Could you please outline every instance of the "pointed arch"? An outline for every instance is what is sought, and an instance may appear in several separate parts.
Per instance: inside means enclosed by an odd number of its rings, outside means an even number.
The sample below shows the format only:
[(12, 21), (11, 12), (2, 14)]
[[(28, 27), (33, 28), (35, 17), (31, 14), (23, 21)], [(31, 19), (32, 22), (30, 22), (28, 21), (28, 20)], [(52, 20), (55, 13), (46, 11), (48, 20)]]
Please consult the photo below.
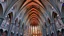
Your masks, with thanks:
[(48, 22), (51, 23), (50, 19), (48, 17)]
[(0, 5), (0, 18), (3, 14), (3, 8), (1, 4)]
[(9, 20), (10, 18), (10, 24), (13, 17), (13, 12), (11, 12), (8, 14)]
[(62, 18), (63, 24), (64, 22), (64, 4), (63, 2), (61, 10)]
[(63, 2), (61, 10), (62, 16), (64, 16), (64, 4)]
[(53, 10), (52, 17), (55, 18), (57, 17), (57, 12), (56, 14)]

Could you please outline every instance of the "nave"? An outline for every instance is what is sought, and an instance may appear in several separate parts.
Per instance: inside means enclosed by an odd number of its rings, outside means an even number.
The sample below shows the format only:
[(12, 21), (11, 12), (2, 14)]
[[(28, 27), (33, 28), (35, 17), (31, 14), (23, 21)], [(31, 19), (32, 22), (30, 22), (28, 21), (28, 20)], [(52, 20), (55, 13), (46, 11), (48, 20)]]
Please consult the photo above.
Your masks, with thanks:
[(64, 0), (0, 0), (0, 36), (64, 36)]

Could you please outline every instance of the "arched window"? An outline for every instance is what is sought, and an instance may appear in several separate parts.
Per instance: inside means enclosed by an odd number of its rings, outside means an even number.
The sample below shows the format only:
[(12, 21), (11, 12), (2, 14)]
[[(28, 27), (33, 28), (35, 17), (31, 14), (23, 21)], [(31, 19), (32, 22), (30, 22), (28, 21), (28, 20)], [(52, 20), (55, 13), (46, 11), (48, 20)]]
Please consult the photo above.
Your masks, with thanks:
[(53, 18), (56, 18), (57, 17), (57, 13), (53, 12), (52, 15)]
[(63, 24), (64, 22), (64, 4), (63, 2), (61, 10), (62, 18)]
[(29, 32), (31, 36), (42, 36), (41, 28), (38, 26), (30, 26), (29, 28)]
[(48, 21), (50, 24), (50, 19), (48, 17)]
[(1, 4), (0, 5), (0, 18), (3, 14), (3, 8)]
[(11, 21), (13, 17), (13, 13), (12, 12), (8, 14), (9, 20), (10, 18), (9, 22), (11, 23)]

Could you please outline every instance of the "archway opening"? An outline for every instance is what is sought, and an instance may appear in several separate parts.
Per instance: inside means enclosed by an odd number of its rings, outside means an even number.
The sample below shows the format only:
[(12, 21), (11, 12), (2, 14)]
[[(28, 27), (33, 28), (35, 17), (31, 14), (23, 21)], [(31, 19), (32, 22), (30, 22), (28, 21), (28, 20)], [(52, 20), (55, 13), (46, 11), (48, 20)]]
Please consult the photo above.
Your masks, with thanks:
[(1, 4), (0, 5), (0, 18), (3, 14), (3, 8)]
[(57, 17), (57, 13), (53, 12), (52, 15), (53, 18), (56, 18)]
[(48, 21), (50, 24), (50, 19), (48, 17)]
[(13, 17), (13, 13), (12, 12), (8, 14), (9, 22), (10, 24)]
[(63, 2), (61, 10), (62, 18), (63, 24), (64, 22), (64, 4)]
[(61, 11), (63, 18), (64, 16), (63, 17), (64, 13), (63, 15), (64, 12), (64, 2), (62, 5)]

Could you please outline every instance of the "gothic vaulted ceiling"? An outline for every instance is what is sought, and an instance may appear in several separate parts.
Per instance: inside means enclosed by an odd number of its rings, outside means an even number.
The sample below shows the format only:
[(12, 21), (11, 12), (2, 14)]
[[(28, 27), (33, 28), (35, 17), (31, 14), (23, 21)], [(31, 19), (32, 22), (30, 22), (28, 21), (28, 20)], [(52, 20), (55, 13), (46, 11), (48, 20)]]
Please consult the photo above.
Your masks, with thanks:
[[(60, 11), (58, 7), (57, 6), (57, 2), (56, 2), (53, 0), (51, 3), (51, 0), (17, 0), (17, 2), (13, 4), (15, 5), (11, 6), (12, 4), (10, 6), (8, 9), (7, 11), (6, 9), (6, 11), (5, 13), (9, 13), (8, 12), (8, 10), (12, 7), (14, 8), (12, 9), (16, 10), (14, 17), (16, 17), (14, 18), (19, 17), (22, 21), (26, 22), (29, 22), (31, 26), (32, 25), (39, 25), (39, 23), (45, 21), (45, 20), (48, 16), (50, 19), (51, 15), (51, 10), (55, 9), (57, 12), (56, 13), (60, 14)], [(57, 1), (58, 0), (56, 0), (56, 1)], [(53, 4), (54, 3), (56, 4)]]
[[(35, 26), (39, 24), (40, 12), (41, 11), (40, 8), (45, 9), (45, 7), (44, 4), (42, 4), (40, 0), (26, 0), (22, 6), (22, 8), (23, 6), (26, 7), (27, 10), (25, 14), (27, 14), (26, 16), (28, 16), (27, 19), (29, 20), (30, 25)], [(28, 13), (28, 14), (27, 14)]]
[[(6, 8), (5, 11), (2, 12), (4, 13), (4, 16), (7, 16), (10, 13), (10, 10), (12, 10), (12, 19), (15, 19), (16, 20), (18, 18), (21, 19), (21, 21), (25, 22), (25, 23), (27, 22), (30, 23), (30, 25), (39, 25), (39, 23), (43, 22), (43, 21), (46, 21), (47, 18), (51, 18), (52, 15), (51, 15), (52, 11), (56, 11), (55, 13), (58, 13), (60, 17), (62, 15), (60, 14), (60, 10), (58, 4), (59, 1), (58, 0), (9, 0), (9, 1), (8, 0), (4, 2), (7, 2), (7, 6)], [(51, 11), (51, 10), (53, 10)], [(58, 1), (58, 2), (57, 1)], [(12, 3), (11, 3), (12, 2)]]

